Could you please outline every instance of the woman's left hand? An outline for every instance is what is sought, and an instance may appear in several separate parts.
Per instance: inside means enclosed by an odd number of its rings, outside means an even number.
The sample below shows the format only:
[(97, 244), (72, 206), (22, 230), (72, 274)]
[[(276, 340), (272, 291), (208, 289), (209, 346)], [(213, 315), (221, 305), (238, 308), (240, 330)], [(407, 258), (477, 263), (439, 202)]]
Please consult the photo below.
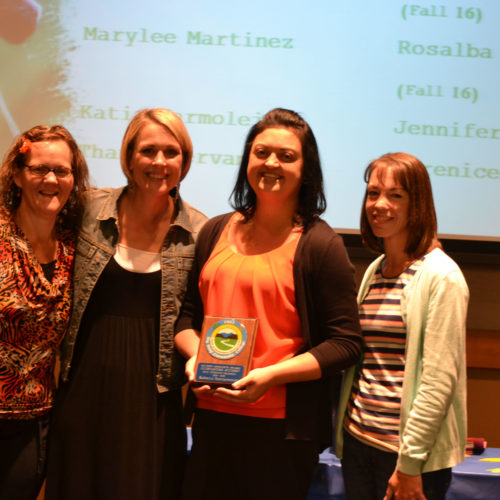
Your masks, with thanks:
[(273, 386), (295, 382), (299, 382), (317, 379), (321, 377), (321, 369), (318, 362), (314, 356), (307, 352), (276, 364), (265, 367), (253, 369), (244, 377), (232, 384), (232, 388), (219, 388), (214, 391), (214, 396), (236, 403), (252, 403), (256, 401), (261, 397)]
[(389, 480), (384, 500), (427, 500), (423, 492), (422, 477), (421, 475), (414, 476), (402, 473), (402, 472), (395, 470)]
[(258, 368), (251, 371), (246, 376), (232, 384), (232, 388), (219, 387), (214, 391), (213, 396), (235, 403), (253, 403), (263, 396), (273, 384), (272, 366), (263, 368)]

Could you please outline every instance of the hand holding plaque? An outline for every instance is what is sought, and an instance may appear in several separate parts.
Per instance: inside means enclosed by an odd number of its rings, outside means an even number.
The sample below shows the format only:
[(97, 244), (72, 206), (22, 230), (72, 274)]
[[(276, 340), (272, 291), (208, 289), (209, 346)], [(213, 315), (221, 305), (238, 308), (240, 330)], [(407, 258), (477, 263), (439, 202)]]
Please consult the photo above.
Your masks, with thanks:
[(258, 323), (258, 319), (250, 318), (229, 318), (213, 316), (205, 316), (203, 324), (198, 352), (194, 371), (195, 375), (193, 382), (194, 386), (207, 385), (213, 387), (228, 386), (245, 376), (250, 368)]

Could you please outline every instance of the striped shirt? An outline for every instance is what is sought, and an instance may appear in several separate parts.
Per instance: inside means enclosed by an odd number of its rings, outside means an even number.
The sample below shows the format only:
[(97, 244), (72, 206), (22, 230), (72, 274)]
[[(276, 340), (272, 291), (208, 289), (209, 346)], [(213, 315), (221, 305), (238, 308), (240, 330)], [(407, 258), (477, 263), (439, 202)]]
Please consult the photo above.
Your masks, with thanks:
[(383, 277), (380, 265), (373, 278), (366, 296), (360, 306), (360, 321), (363, 332), (364, 344), (363, 361), (354, 383), (345, 418), (344, 426), (347, 431), (363, 443), (373, 446), (384, 451), (397, 452), (399, 447), (399, 431), (402, 387), (404, 373), (406, 338), (406, 329), (401, 313), (401, 292), (413, 277), (424, 258), (413, 263), (399, 275), (393, 278)]

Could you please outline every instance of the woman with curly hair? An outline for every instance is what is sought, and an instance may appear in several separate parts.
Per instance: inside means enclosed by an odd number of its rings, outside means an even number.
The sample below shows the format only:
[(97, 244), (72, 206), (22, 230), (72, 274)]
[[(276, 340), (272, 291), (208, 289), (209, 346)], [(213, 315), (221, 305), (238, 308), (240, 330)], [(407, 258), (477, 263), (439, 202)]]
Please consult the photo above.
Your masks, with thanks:
[(34, 127), (20, 135), (9, 150), (0, 171), (0, 499), (35, 499), (43, 480), (48, 420), (54, 397), (54, 371), (57, 349), (67, 329), (71, 304), (71, 278), (73, 269), (76, 224), (83, 211), (83, 194), (88, 186), (88, 170), (84, 158), (71, 134), (62, 125)]

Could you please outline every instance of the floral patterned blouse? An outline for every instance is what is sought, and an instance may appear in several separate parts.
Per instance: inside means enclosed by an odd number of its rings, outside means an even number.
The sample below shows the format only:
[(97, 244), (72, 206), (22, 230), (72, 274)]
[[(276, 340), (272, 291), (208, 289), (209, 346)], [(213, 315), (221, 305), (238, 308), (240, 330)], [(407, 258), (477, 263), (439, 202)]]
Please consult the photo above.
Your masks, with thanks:
[(69, 231), (60, 231), (54, 272), (51, 282), (47, 279), (27, 240), (11, 216), (4, 208), (0, 207), (0, 419), (31, 419), (45, 414), (52, 408), (55, 389), (54, 369), (57, 350), (67, 328), (71, 306), (71, 283), (75, 246), (75, 235)]

